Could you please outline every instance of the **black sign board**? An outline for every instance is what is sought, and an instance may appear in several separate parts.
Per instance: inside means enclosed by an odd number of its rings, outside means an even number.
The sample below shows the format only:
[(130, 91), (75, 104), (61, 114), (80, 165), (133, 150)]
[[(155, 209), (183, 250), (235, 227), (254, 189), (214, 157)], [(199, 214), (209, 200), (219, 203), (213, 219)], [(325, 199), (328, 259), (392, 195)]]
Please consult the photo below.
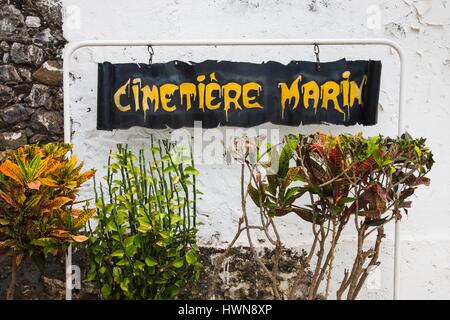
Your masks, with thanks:
[(251, 127), (268, 122), (279, 125), (297, 126), (301, 124), (316, 124), (323, 123), (347, 125), (376, 125), (380, 83), (381, 61), (348, 61), (343, 59), (334, 62), (320, 63), (320, 69), (315, 62), (293, 61), (286, 65), (271, 61), (260, 64), (252, 63), (208, 60), (200, 63), (189, 63), (177, 61), (147, 65), (134, 63), (120, 64), (102, 63), (98, 65), (98, 103), (97, 126), (99, 130), (125, 129), (135, 126), (159, 129), (168, 127), (173, 128), (192, 127), (195, 121), (201, 121), (204, 128), (223, 126)]

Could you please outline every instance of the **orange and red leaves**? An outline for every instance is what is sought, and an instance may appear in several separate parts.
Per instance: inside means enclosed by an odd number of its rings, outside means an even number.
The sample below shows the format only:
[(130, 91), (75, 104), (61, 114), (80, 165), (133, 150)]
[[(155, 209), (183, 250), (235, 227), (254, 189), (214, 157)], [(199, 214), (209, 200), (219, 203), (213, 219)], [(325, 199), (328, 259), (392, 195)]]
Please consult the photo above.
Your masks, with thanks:
[(71, 235), (70, 234), (67, 230), (59, 229), (55, 229), (50, 232), (50, 236), (58, 238), (67, 238)]
[(344, 171), (345, 164), (343, 155), (341, 150), (337, 147), (334, 147), (330, 149), (328, 153), (328, 158), (329, 162), (333, 165), (337, 172), (335, 173), (340, 173), (343, 169)]
[(23, 176), (19, 167), (14, 163), (8, 160), (5, 160), (0, 166), (0, 172), (6, 176), (12, 179), (17, 183), (22, 185), (24, 181)]
[(309, 151), (313, 153), (316, 153), (321, 156), (320, 157), (324, 158), (324, 150), (322, 145), (317, 143), (311, 143), (309, 146)]
[(59, 187), (59, 185), (57, 181), (56, 182), (53, 178), (47, 177), (43, 177), (45, 178), (40, 178), (39, 180), (41, 184), (42, 185), (53, 188), (58, 187)]
[(59, 209), (63, 206), (72, 201), (72, 199), (67, 197), (61, 196), (59, 197), (58, 197), (49, 202), (43, 210), (45, 211), (43, 212), (48, 212)]
[(430, 185), (430, 179), (427, 177), (417, 177), (413, 175), (410, 177), (405, 181), (407, 185), (412, 187), (415, 186), (423, 185), (428, 186)]
[(95, 214), (96, 210), (95, 208), (91, 209), (84, 209), (81, 214), (78, 215), (77, 219), (75, 219), (74, 224), (74, 228), (77, 229), (78, 229), (85, 226), (86, 222)]
[(376, 162), (372, 155), (370, 157), (356, 164), (355, 169), (356, 173), (359, 174), (363, 174), (369, 171), (373, 166)]
[(90, 179), (95, 175), (96, 171), (97, 170), (95, 170), (93, 169), (89, 170), (80, 175), (80, 181), (81, 183), (86, 181)]
[(6, 193), (1, 190), (0, 191), (0, 198), (8, 204), (15, 208), (19, 207), (19, 204), (15, 201)]

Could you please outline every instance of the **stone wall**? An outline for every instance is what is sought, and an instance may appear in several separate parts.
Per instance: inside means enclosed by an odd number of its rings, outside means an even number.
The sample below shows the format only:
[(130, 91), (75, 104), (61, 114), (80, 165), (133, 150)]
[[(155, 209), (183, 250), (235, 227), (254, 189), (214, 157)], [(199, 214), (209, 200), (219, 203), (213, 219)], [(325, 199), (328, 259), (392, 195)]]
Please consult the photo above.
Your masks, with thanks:
[(65, 43), (62, 33), (62, 10), (60, 1), (32, 0), (0, 0), (0, 151), (9, 148), (15, 148), (28, 143), (59, 141), (63, 139), (62, 51)]
[[(15, 148), (28, 143), (59, 141), (63, 141), (62, 50), (65, 44), (62, 32), (62, 7), (60, 1), (40, 0), (0, 0), (0, 151), (10, 148)], [(17, 298), (31, 299), (42, 298), (47, 299), (52, 297), (45, 294), (47, 288), (50, 292), (55, 286), (51, 286), (59, 277), (60, 283), (64, 284), (64, 263), (57, 259), (52, 259), (45, 271), (40, 271), (27, 259), (18, 274)], [(0, 299), (4, 299), (6, 287), (9, 283), (10, 276), (9, 267), (9, 260), (0, 253)]]
[[(215, 289), (213, 293), (212, 299), (227, 300), (245, 299), (258, 300), (275, 300), (269, 278), (262, 271), (252, 253), (249, 247), (238, 246), (230, 249), (229, 253), (225, 258), (220, 272), (216, 281)], [(199, 279), (195, 282), (187, 285), (180, 293), (176, 299), (192, 299), (196, 300), (209, 299), (208, 295), (208, 291), (210, 284), (213, 279), (214, 270), (217, 257), (224, 252), (224, 249), (209, 247), (200, 247), (200, 261), (203, 266)], [(285, 296), (287, 296), (291, 287), (294, 278), (297, 274), (301, 265), (305, 265), (306, 252), (300, 252), (290, 249), (284, 249), (281, 255), (279, 261), (277, 278), (279, 282), (279, 290)], [(292, 299), (304, 300), (307, 295), (307, 292), (311, 283), (312, 272), (309, 268), (303, 270), (304, 275)], [(274, 252), (264, 248), (258, 248), (257, 253), (268, 269), (272, 271), (273, 263), (272, 259)], [(317, 299), (324, 299), (320, 294)]]
[[(274, 299), (269, 280), (261, 271), (248, 247), (237, 246), (232, 248), (225, 259), (213, 293), (213, 299), (226, 300), (244, 299), (261, 300)], [(30, 258), (25, 258), (18, 271), (15, 299), (22, 300), (42, 300), (60, 300), (65, 298), (65, 286), (64, 259), (62, 255), (54, 257), (49, 255), (43, 270), (39, 269)], [(176, 299), (188, 299), (202, 300), (208, 298), (208, 289), (213, 277), (215, 260), (224, 249), (209, 247), (200, 247), (200, 258), (203, 268), (199, 279), (183, 288)], [(278, 276), (281, 291), (285, 294), (298, 270), (305, 253), (300, 253), (294, 250), (285, 249), (280, 259)], [(84, 249), (75, 249), (73, 253), (73, 263), (81, 268), (81, 290), (73, 290), (73, 300), (99, 299), (100, 297), (92, 282), (85, 281), (89, 267), (89, 261)], [(4, 299), (10, 279), (10, 258), (2, 259), (0, 255), (0, 300)], [(310, 284), (312, 275), (310, 270), (306, 270), (305, 275), (295, 294), (294, 299), (304, 299)], [(257, 252), (269, 270), (272, 266), (272, 257), (273, 253), (266, 249), (262, 249)], [(317, 299), (324, 299), (320, 295)]]

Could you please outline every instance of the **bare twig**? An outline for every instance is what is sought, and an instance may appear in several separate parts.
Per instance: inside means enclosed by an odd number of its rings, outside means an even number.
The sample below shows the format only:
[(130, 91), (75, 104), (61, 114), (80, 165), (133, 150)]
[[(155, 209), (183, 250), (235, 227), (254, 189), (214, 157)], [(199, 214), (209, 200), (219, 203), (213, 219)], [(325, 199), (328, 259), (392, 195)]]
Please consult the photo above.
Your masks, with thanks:
[(246, 228), (245, 229), (250, 249), (257, 263), (269, 279), (271, 283), (272, 288), (275, 299), (280, 300), (281, 298), (278, 288), (277, 280), (273, 277), (271, 273), (267, 268), (258, 255), (255, 248), (251, 237), (250, 230), (248, 227), (249, 225), (247, 214), (246, 205), (246, 197), (244, 181), (245, 171), (245, 167), (243, 163), (241, 166), (241, 203), (243, 214), (244, 224)]
[[(334, 253), (337, 240), (336, 229), (336, 223), (337, 222), (333, 221), (333, 231), (330, 252), (331, 255), (328, 264), (328, 271), (326, 285), (325, 294), (325, 298), (328, 298), (330, 285), (331, 279), (332, 268), (333, 268)], [(325, 268), (323, 269), (326, 269), (326, 265)]]

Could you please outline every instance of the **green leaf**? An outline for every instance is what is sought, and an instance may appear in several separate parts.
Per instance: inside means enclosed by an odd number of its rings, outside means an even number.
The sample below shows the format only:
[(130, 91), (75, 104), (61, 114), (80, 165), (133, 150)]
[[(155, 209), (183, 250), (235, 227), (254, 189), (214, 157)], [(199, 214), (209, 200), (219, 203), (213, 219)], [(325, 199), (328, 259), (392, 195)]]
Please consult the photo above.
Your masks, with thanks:
[(106, 298), (106, 299), (110, 297), (111, 291), (111, 287), (107, 284), (103, 284), (102, 289), (101, 287), (101, 292), (102, 298)]
[(56, 240), (52, 238), (48, 237), (42, 237), (44, 238), (35, 239), (31, 241), (31, 244), (38, 246), (45, 247), (56, 243)]
[(278, 184), (278, 178), (276, 174), (272, 174), (274, 175), (267, 175), (268, 187), (269, 190), (272, 195), (276, 195), (276, 191)]
[(170, 217), (172, 225), (174, 225), (183, 219), (177, 214), (170, 214)]
[[(250, 183), (248, 185), (248, 193), (251, 199), (252, 199), (256, 206), (260, 207), (260, 195), (258, 190)], [(264, 197), (262, 199), (264, 202)]]
[(175, 171), (175, 168), (173, 166), (169, 166), (165, 168), (163, 172), (165, 173), (169, 173), (170, 172)]
[(113, 204), (107, 204), (105, 208), (105, 211), (109, 213), (109, 212), (113, 212), (111, 211), (113, 210), (115, 205)]
[(127, 247), (126, 248), (126, 253), (128, 257), (133, 257), (137, 252), (137, 247), (133, 244), (132, 244)]
[(314, 216), (314, 212), (311, 210), (304, 208), (292, 208), (292, 211), (298, 215), (301, 218), (306, 221), (317, 224), (321, 224), (322, 223), (322, 219), (320, 215), (317, 214), (315, 218)]
[(378, 218), (380, 219), (375, 219), (368, 221), (367, 221), (363, 224), (370, 226), (379, 226), (384, 224), (389, 220), (386, 218)]
[(114, 267), (113, 270), (113, 276), (114, 280), (116, 283), (120, 283), (120, 277), (122, 273), (122, 270), (120, 268), (116, 267)]
[(128, 247), (134, 244), (134, 242), (135, 236), (131, 236), (127, 238), (124, 241), (124, 246), (127, 247)]
[(339, 204), (341, 204), (350, 203), (354, 201), (355, 199), (351, 197), (344, 197), (339, 200)]
[(126, 281), (124, 281), (120, 283), (120, 287), (124, 292), (128, 293), (129, 289), (128, 291), (128, 285), (129, 281), (127, 277), (125, 280)]
[(199, 171), (191, 166), (187, 166), (184, 170), (184, 173), (187, 175), (193, 175), (195, 176), (199, 174)]
[(143, 215), (145, 216), (138, 217), (137, 219), (139, 223), (139, 228), (138, 226), (137, 230), (142, 233), (146, 233), (152, 229), (152, 227), (147, 217), (147, 216)]
[(157, 260), (152, 257), (146, 257), (145, 260), (145, 264), (150, 267), (158, 265), (158, 264)]
[(125, 255), (124, 254), (123, 250), (118, 250), (114, 251), (111, 255), (113, 257), (117, 257), (121, 258)]
[(95, 268), (91, 268), (87, 275), (86, 280), (87, 281), (94, 281), (96, 278)]
[(180, 177), (177, 175), (176, 175), (172, 177), (172, 184), (176, 184), (180, 181)]
[(117, 201), (122, 202), (126, 202), (127, 201), (126, 197), (122, 195), (118, 195), (117, 197)]
[(278, 174), (279, 176), (284, 178), (288, 172), (290, 159), (291, 159), (293, 152), (297, 146), (298, 142), (297, 140), (288, 139), (286, 143), (283, 147), (280, 154), (279, 161), (279, 165)]
[(301, 187), (297, 186), (288, 189), (284, 197), (284, 203), (285, 205), (289, 205), (291, 204), (297, 199), (304, 195), (307, 191), (304, 187)]
[(293, 181), (301, 179), (300, 175), (302, 168), (298, 166), (294, 167), (289, 168), (283, 181), (282, 185), (283, 189), (286, 189)]
[(422, 152), (420, 148), (416, 145), (415, 144), (414, 149), (415, 151), (420, 158), (422, 156)]
[(184, 264), (184, 263), (183, 259), (179, 258), (173, 262), (173, 266), (176, 268), (181, 268)]
[(186, 255), (185, 257), (188, 264), (194, 264), (197, 260), (197, 256), (194, 250), (193, 249), (189, 249), (186, 253)]
[(117, 262), (117, 266), (123, 266), (128, 264), (128, 261), (125, 259), (121, 259), (121, 260)]
[(160, 240), (161, 241), (157, 241), (156, 244), (157, 245), (164, 248), (164, 247), (168, 246), (167, 245), (164, 241)]
[(138, 270), (143, 271), (143, 270), (145, 266), (145, 264), (141, 261), (136, 261), (134, 265), (134, 268)]

